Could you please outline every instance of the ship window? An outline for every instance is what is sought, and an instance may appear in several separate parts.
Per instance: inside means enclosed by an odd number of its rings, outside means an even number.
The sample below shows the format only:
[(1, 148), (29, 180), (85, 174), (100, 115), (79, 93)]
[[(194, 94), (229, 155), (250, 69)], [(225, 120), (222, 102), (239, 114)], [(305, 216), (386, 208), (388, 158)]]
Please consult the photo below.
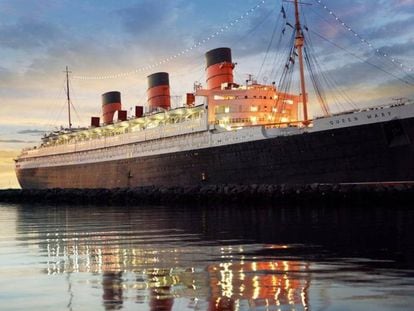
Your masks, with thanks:
[(257, 106), (251, 106), (250, 109), (251, 112), (257, 112), (259, 109), (259, 107)]
[(227, 106), (216, 106), (216, 113), (228, 113), (229, 111), (229, 107)]
[(214, 95), (214, 100), (230, 100), (235, 99), (235, 96), (228, 96)]
[(246, 94), (245, 99), (248, 99), (248, 96)]

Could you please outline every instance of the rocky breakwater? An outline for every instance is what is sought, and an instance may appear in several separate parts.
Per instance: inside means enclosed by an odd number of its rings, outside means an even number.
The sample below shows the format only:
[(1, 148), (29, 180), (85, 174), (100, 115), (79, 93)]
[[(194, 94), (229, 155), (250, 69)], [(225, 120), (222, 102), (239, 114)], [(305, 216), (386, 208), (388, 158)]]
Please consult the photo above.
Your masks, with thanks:
[(0, 190), (0, 202), (17, 203), (68, 204), (106, 205), (138, 205), (143, 203), (152, 204), (183, 203), (209, 204), (214, 203), (236, 203), (240, 205), (269, 204), (338, 204), (342, 205), (346, 204), (391, 206), (400, 205), (414, 205), (414, 184), (370, 185), (339, 185), (313, 184), (311, 185), (203, 185), (184, 187), (148, 187), (105, 189), (48, 189), (44, 190), (28, 189), (12, 189)]

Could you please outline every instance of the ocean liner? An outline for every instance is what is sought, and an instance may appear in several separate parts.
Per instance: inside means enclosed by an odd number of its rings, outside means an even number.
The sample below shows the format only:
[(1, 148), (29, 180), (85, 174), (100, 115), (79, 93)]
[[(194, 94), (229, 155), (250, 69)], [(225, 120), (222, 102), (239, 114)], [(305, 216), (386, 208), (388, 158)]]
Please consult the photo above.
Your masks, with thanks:
[(326, 108), (324, 117), (308, 118), (308, 96), (306, 92), (304, 69), (305, 61), (304, 52), (305, 34), (299, 18), (298, 1), (293, 1), (295, 9), (295, 24), (293, 28), (293, 44), (287, 66), (296, 62), (300, 68), (300, 94), (286, 92), (272, 84), (259, 84), (251, 78), (242, 84), (235, 83), (233, 77), (234, 64), (230, 48), (218, 48), (206, 52), (206, 86), (195, 85), (193, 92), (186, 95), (186, 103), (181, 107), (172, 109), (170, 102), (169, 75), (165, 72), (158, 72), (148, 76), (147, 107), (135, 106), (135, 116), (127, 117), (127, 110), (122, 110), (121, 93), (114, 91), (102, 94), (102, 118), (91, 117), (91, 127), (73, 129), (69, 120), (69, 128), (46, 135), (39, 146), (22, 151), (16, 160), (15, 167), (18, 180), (22, 188), (107, 188), (153, 186), (183, 186), (205, 184), (300, 184), (323, 183), (406, 183), (414, 181), (414, 104), (408, 100), (366, 109), (356, 109), (332, 115)]

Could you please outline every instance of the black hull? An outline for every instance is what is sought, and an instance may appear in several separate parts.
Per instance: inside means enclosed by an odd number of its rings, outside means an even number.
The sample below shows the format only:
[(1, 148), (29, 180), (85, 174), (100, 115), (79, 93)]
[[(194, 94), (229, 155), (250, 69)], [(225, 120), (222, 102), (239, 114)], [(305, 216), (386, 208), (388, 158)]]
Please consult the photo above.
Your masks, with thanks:
[(409, 182), (414, 181), (414, 118), (406, 119), (289, 136), (183, 152), (89, 164), (17, 170), (17, 176), (22, 188), (110, 188), (144, 186), (152, 185), (159, 186), (180, 186), (200, 184), (289, 184)]

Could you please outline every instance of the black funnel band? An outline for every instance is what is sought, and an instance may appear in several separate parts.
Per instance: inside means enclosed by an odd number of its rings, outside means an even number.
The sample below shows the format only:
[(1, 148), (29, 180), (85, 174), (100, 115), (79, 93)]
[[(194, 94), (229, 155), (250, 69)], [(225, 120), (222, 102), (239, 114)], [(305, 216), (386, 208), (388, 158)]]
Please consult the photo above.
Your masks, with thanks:
[(223, 47), (224, 48), (219, 48), (208, 51), (205, 55), (206, 59), (207, 68), (213, 65), (224, 62), (232, 63), (231, 49)]
[(148, 84), (148, 88), (150, 89), (154, 87), (159, 86), (165, 85), (169, 86), (169, 74), (165, 72), (159, 72), (149, 75), (147, 78)]
[(102, 105), (105, 105), (115, 103), (121, 103), (121, 93), (117, 91), (112, 91), (110, 92), (104, 93), (102, 96)]

